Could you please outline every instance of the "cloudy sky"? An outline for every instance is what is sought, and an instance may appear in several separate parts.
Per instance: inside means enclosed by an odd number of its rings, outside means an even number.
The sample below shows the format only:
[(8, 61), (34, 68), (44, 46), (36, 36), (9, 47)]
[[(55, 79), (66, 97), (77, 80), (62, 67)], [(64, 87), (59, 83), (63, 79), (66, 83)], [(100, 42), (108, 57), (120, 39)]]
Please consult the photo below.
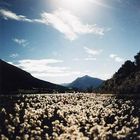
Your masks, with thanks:
[(29, 72), (33, 75), (41, 79), (56, 83), (65, 83), (70, 82), (76, 78), (85, 75), (106, 79), (110, 78), (117, 69), (128, 59), (133, 60), (133, 57), (140, 49), (140, 0), (37, 0), (39, 1), (31, 0), (0, 0), (0, 58), (21, 68)]

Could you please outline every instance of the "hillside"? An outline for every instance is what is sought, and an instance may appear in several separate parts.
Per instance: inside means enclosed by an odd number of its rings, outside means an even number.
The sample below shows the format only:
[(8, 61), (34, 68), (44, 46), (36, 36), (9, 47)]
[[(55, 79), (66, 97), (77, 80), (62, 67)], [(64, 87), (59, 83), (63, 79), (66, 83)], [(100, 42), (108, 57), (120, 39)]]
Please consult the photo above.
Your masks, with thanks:
[(0, 61), (0, 92), (1, 94), (6, 93), (18, 93), (20, 91), (24, 92), (28, 91), (39, 92), (54, 92), (52, 91), (60, 92), (64, 92), (68, 89), (65, 87), (61, 86), (48, 82), (41, 80), (40, 80), (34, 77), (29, 73), (23, 70), (12, 65), (1, 60)]
[(86, 75), (82, 77), (80, 77), (78, 78), (71, 83), (69, 84), (65, 84), (66, 86), (70, 88), (74, 88), (82, 91), (85, 91), (96, 88), (102, 84), (103, 82), (103, 80), (96, 78), (91, 77), (87, 75)]
[(139, 94), (140, 92), (140, 52), (133, 58), (135, 59), (134, 62), (130, 61), (131, 60), (126, 61), (118, 71), (114, 74), (112, 78), (104, 82), (102, 87), (101, 87), (100, 91), (104, 93), (108, 93), (125, 94), (134, 94), (132, 93)]

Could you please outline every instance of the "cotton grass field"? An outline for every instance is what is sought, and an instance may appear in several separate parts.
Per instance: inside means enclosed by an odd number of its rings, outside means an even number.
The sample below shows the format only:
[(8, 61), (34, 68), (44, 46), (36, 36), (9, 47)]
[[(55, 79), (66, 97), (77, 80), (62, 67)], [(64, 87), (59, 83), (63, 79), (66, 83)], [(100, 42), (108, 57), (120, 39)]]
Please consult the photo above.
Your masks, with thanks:
[(55, 94), (53, 95), (30, 95), (8, 96), (0, 96), (0, 140), (93, 140), (97, 140), (134, 139), (140, 139), (140, 98), (138, 97), (135, 98), (131, 96), (122, 96), (118, 97), (114, 95), (80, 94)]

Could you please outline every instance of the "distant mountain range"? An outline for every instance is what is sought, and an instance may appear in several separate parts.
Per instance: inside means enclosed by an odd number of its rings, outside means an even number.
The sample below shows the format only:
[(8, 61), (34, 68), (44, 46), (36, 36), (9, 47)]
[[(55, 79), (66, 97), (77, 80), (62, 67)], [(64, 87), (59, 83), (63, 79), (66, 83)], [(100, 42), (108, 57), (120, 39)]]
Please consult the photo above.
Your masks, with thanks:
[(97, 92), (107, 93), (126, 94), (140, 94), (140, 51), (134, 58), (134, 62), (133, 62), (129, 60), (126, 61), (118, 71), (114, 74), (112, 78), (104, 82), (103, 84)]
[(3, 61), (4, 60), (0, 60), (0, 94), (16, 93), (23, 92), (27, 93), (32, 92), (32, 93), (37, 92), (37, 93), (44, 92), (49, 92), (51, 93), (55, 91), (56, 92), (63, 92), (68, 91), (68, 88), (58, 85), (48, 82), (41, 80), (38, 79), (34, 77), (29, 73), (8, 63)]
[(97, 78), (91, 77), (87, 75), (86, 75), (82, 77), (80, 77), (78, 78), (71, 83), (66, 83), (62, 84), (63, 86), (79, 90), (80, 91), (86, 91), (97, 88), (98, 87), (103, 83), (103, 80)]

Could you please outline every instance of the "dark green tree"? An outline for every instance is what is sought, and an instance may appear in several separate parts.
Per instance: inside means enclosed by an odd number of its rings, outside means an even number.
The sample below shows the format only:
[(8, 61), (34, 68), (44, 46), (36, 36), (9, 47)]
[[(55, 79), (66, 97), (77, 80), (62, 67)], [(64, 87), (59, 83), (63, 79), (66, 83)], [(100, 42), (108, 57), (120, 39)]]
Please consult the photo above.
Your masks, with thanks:
[[(129, 60), (127, 60), (118, 71), (119, 72), (115, 72), (117, 73), (113, 76), (116, 78), (117, 78), (117, 79), (129, 76), (131, 73), (135, 71), (135, 66), (134, 62), (132, 62)], [(122, 80), (123, 79), (121, 79), (121, 80)]]
[(129, 60), (124, 63), (118, 71), (114, 74), (112, 78), (104, 82), (104, 83), (101, 88), (101, 92), (105, 93), (109, 93), (124, 94), (139, 94), (140, 92), (140, 52), (135, 56), (133, 57), (135, 58), (134, 62), (133, 62)]
[(138, 70), (139, 68), (140, 70), (140, 51), (135, 57), (134, 55), (135, 60), (135, 64)]

